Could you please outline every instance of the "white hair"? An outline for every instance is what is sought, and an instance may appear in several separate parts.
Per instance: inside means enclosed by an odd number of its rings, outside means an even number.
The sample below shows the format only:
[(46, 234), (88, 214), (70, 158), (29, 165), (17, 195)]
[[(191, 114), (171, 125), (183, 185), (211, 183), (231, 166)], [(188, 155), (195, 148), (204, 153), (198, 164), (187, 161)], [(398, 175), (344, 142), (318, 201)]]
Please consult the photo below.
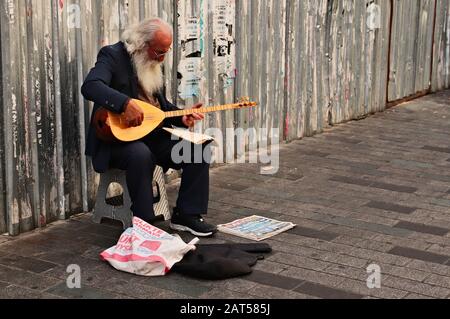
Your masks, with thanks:
[(122, 39), (125, 45), (127, 50), (131, 55), (144, 49), (146, 45), (146, 43), (153, 40), (156, 32), (161, 31), (165, 31), (169, 32), (172, 37), (173, 35), (173, 30), (172, 26), (163, 20), (159, 18), (149, 18), (127, 28), (122, 35)]

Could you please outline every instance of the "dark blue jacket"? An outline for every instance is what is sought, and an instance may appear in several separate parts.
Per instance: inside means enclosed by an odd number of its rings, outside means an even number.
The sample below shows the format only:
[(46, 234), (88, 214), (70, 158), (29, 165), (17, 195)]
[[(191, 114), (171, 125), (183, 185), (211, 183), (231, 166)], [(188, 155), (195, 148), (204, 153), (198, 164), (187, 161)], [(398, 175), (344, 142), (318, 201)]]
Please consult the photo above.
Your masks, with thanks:
[[(124, 109), (130, 98), (138, 98), (138, 83), (137, 76), (133, 67), (131, 58), (126, 49), (123, 42), (119, 42), (110, 46), (103, 47), (99, 52), (95, 66), (89, 73), (81, 89), (82, 95), (88, 100), (94, 102), (93, 116), (99, 107), (103, 107), (115, 113), (123, 113)], [(86, 145), (86, 155), (92, 157), (94, 169), (97, 173), (102, 173), (108, 170), (110, 159), (110, 144), (105, 143), (98, 139), (92, 125), (90, 125)], [(168, 101), (162, 91), (154, 95), (158, 100), (163, 111), (180, 110)], [(172, 125), (181, 127), (185, 127), (180, 117), (165, 120), (164, 125), (168, 126)]]

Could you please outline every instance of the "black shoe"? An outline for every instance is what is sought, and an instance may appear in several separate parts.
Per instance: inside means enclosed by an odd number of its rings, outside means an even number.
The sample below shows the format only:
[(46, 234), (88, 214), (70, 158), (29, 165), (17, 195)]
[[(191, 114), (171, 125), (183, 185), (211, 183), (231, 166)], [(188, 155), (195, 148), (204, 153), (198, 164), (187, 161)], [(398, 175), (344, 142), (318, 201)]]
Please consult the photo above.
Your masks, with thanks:
[(170, 227), (172, 230), (189, 232), (194, 235), (201, 237), (209, 237), (217, 233), (217, 227), (213, 225), (206, 223), (203, 218), (199, 215), (182, 215), (174, 214), (171, 221)]

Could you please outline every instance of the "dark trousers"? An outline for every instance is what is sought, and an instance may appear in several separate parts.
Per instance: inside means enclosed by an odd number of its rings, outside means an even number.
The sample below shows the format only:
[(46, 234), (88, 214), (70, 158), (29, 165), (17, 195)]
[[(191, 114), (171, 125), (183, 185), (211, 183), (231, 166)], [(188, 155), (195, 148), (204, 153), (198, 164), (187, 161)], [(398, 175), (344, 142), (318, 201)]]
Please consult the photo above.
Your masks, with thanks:
[[(126, 171), (127, 186), (132, 202), (131, 210), (135, 216), (145, 220), (152, 220), (155, 216), (153, 208), (153, 189), (152, 185), (154, 172), (156, 165), (163, 167), (165, 171), (170, 168), (182, 171), (181, 184), (177, 201), (177, 208), (180, 214), (193, 215), (207, 215), (209, 196), (209, 172), (211, 157), (209, 145), (194, 145), (185, 141), (172, 140), (169, 132), (158, 129), (141, 140), (128, 143), (117, 143), (112, 146), (110, 167)], [(183, 143), (191, 149), (190, 161), (184, 161), (178, 164), (172, 159), (172, 150), (175, 146), (180, 147), (179, 143)], [(198, 152), (208, 155), (199, 160)], [(197, 152), (196, 161), (193, 160), (195, 152)], [(175, 153), (183, 155), (183, 151)]]

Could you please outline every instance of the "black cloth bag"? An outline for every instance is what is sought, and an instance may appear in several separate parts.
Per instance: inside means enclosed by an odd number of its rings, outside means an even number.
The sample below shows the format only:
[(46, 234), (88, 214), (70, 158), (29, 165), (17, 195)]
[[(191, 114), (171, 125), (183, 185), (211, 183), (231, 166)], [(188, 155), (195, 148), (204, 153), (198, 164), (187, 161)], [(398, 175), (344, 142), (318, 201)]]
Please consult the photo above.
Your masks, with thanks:
[(186, 254), (183, 260), (173, 266), (172, 272), (199, 279), (216, 280), (220, 280), (243, 276), (252, 273), (252, 267), (256, 264), (258, 260), (265, 259), (263, 254), (270, 253), (272, 250), (268, 244), (257, 244), (225, 244), (203, 245), (197, 245), (197, 249)]

